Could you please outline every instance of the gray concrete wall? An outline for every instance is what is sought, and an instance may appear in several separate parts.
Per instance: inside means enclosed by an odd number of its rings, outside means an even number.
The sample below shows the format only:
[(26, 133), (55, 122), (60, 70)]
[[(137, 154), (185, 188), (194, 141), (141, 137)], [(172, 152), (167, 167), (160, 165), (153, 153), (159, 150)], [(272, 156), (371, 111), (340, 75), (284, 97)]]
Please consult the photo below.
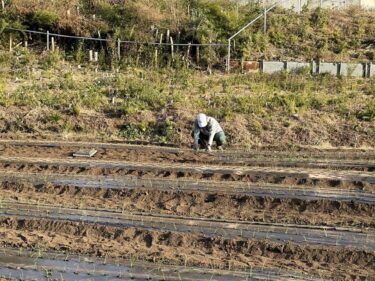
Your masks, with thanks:
[(323, 62), (319, 63), (312, 61), (311, 63), (307, 62), (291, 62), (269, 61), (263, 61), (259, 62), (255, 61), (243, 61), (240, 65), (240, 61), (234, 61), (231, 65), (233, 69), (241, 67), (243, 72), (247, 73), (252, 72), (258, 72), (259, 70), (263, 73), (271, 74), (285, 70), (291, 72), (298, 72), (298, 70), (302, 70), (304, 68), (308, 68), (312, 74), (322, 74), (326, 73), (334, 76), (343, 75), (341, 76), (362, 77), (375, 77), (375, 64), (367, 63), (333, 63)]
[(302, 69), (307, 68), (311, 69), (312, 66), (311, 63), (299, 62), (286, 62), (286, 70), (290, 72), (297, 72)]
[(285, 64), (284, 62), (272, 61), (262, 61), (260, 65), (261, 67), (261, 72), (266, 73), (270, 73), (268, 74), (274, 73), (276, 72), (285, 70)]
[(375, 77), (375, 64), (368, 64), (368, 77), (371, 77), (369, 78)]
[[(365, 8), (375, 8), (375, 0), (286, 0), (279, 4), (279, 5), (283, 7), (288, 9), (292, 9), (296, 11), (300, 11), (302, 6), (306, 6), (309, 8), (323, 7), (324, 8), (344, 8), (353, 5), (359, 5)], [(260, 2), (267, 6), (273, 5), (276, 1), (272, 0), (261, 0)], [(240, 3), (247, 3), (252, 1), (255, 2), (259, 2), (258, 0), (239, 0)]]
[(366, 66), (365, 64), (355, 64), (341, 63), (340, 66), (340, 75), (345, 76), (360, 77), (364, 77)]
[(339, 73), (339, 64), (337, 63), (320, 63), (318, 67), (319, 71), (319, 74), (321, 74), (325, 73), (337, 76)]
[(374, 9), (375, 7), (375, 0), (360, 0), (361, 7), (362, 6), (366, 8), (370, 8)]

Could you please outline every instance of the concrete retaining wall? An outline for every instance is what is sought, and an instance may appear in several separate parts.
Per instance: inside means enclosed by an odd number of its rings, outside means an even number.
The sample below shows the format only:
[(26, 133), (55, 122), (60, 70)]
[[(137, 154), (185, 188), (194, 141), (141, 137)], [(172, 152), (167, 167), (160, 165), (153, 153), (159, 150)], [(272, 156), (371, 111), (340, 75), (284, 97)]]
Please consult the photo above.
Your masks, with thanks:
[(285, 62), (271, 61), (262, 61), (260, 65), (261, 67), (261, 72), (263, 73), (267, 73), (271, 74), (277, 72), (285, 70)]
[(371, 63), (367, 65), (368, 69), (367, 68), (368, 77), (371, 77), (369, 78), (375, 77), (375, 64), (371, 64)]
[(298, 72), (300, 70), (307, 69), (305, 68), (311, 69), (312, 66), (311, 63), (299, 62), (286, 62), (286, 70), (290, 72)]
[[(292, 9), (295, 11), (301, 11), (301, 8), (305, 6), (309, 9), (311, 9), (319, 7), (331, 9), (344, 8), (354, 5), (356, 6), (360, 6), (367, 9), (375, 8), (375, 0), (283, 0), (279, 5), (287, 9)], [(260, 2), (269, 6), (275, 3), (277, 1), (271, 0), (260, 0)], [(249, 0), (237, 0), (243, 3), (247, 3)]]
[(270, 61), (245, 61), (235, 60), (231, 62), (231, 69), (240, 69), (243, 73), (260, 72), (264, 73), (271, 74), (282, 71), (294, 72), (295, 74), (299, 70), (305, 69), (307, 68), (311, 74), (322, 74), (326, 73), (331, 75), (336, 76), (367, 77), (375, 77), (375, 64), (369, 63), (334, 63), (322, 62), (320, 63), (313, 61), (311, 63), (307, 62), (292, 62)]
[(339, 75), (339, 64), (337, 63), (319, 63), (318, 69), (318, 73), (321, 74), (330, 74), (335, 76)]
[(375, 7), (375, 1), (373, 0), (360, 0), (360, 3), (362, 7), (366, 8), (370, 8), (374, 9)]
[(363, 77), (365, 76), (366, 68), (366, 64), (356, 64), (340, 63), (340, 75), (344, 76), (359, 77)]

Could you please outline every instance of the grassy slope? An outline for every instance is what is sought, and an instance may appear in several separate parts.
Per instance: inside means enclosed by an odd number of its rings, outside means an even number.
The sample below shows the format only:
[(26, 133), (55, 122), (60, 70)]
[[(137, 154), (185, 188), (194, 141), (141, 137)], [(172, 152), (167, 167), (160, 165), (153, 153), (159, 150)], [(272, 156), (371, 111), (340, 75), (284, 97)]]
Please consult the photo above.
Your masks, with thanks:
[[(228, 37), (261, 12), (261, 8), (253, 5), (242, 6), (238, 7), (228, 0), (134, 0), (124, 1), (78, 0), (44, 1), (30, 0), (13, 0), (7, 5), (5, 13), (0, 13), (0, 19), (3, 19), (2, 26), (8, 25), (35, 29), (47, 30), (78, 35), (95, 35), (99, 29), (103, 37), (120, 37), (125, 40), (135, 40), (158, 41), (155, 35), (156, 28), (165, 35), (168, 28), (176, 41), (177, 33), (181, 33), (181, 42), (200, 42), (205, 43), (221, 41), (225, 42)], [(269, 14), (268, 32), (265, 36), (262, 32), (263, 24), (261, 20), (238, 37), (233, 55), (238, 58), (255, 59), (263, 58), (270, 59), (291, 59), (308, 60), (317, 58), (330, 61), (341, 60), (347, 61), (352, 60), (359, 61), (374, 60), (375, 54), (373, 49), (375, 33), (375, 11), (366, 11), (352, 7), (343, 11), (313, 10), (299, 14), (289, 11), (278, 9)], [(202, 53), (203, 58), (213, 63), (217, 62), (217, 57), (210, 52)], [(67, 9), (71, 11), (67, 17)]]
[(0, 57), (2, 71), (0, 75), (0, 132), (10, 134), (19, 132), (36, 134), (57, 133), (65, 135), (84, 134), (96, 138), (122, 137), (128, 139), (139, 139), (174, 143), (182, 145), (190, 144), (189, 134), (195, 114), (201, 110), (218, 118), (228, 134), (230, 144), (243, 146), (260, 145), (277, 145), (364, 146), (373, 147), (375, 135), (375, 80), (340, 78), (328, 76), (311, 77), (307, 74), (293, 75), (282, 73), (273, 76), (253, 74), (245, 75), (236, 74), (226, 75), (219, 73), (209, 76), (199, 72), (183, 69), (179, 70), (167, 69), (160, 70), (129, 68), (124, 68), (117, 72), (95, 72), (94, 67), (89, 65), (80, 69), (75, 65), (55, 59), (51, 61), (52, 54), (45, 54), (41, 58), (27, 51), (12, 54), (2, 53)]
[[(197, 71), (187, 70), (181, 66), (177, 69), (140, 69), (129, 63), (103, 60), (101, 66), (108, 69), (109, 63), (120, 71), (94, 72), (95, 67), (85, 64), (79, 46), (72, 45), (71, 54), (76, 62), (66, 62), (62, 59), (64, 46), (56, 53), (37, 53), (17, 47), (13, 55), (3, 52), (0, 56), (1, 70), (0, 79), (0, 127), (3, 133), (25, 132), (34, 134), (59, 133), (66, 135), (77, 134), (88, 134), (97, 138), (119, 137), (188, 144), (192, 120), (197, 112), (204, 111), (218, 118), (222, 123), (229, 137), (230, 144), (243, 146), (258, 145), (293, 145), (302, 144), (317, 145), (374, 146), (375, 80), (350, 79), (327, 76), (310, 77), (306, 74), (292, 76), (285, 73), (274, 75), (224, 75), (220, 73), (209, 76)], [(207, 42), (224, 40), (234, 31), (259, 12), (259, 7), (249, 6), (238, 8), (228, 1), (195, 0), (187, 9), (187, 0), (134, 0), (124, 1), (76, 0), (49, 1), (25, 0), (13, 0), (0, 15), (2, 28), (7, 25), (82, 35), (94, 35), (99, 29), (103, 35), (133, 40), (155, 40), (152, 25), (164, 34), (168, 28), (174, 37), (181, 30), (181, 42)], [(314, 58), (333, 60), (365, 60), (374, 58), (374, 52), (370, 47), (375, 36), (375, 13), (354, 8), (343, 11), (329, 12), (325, 10), (306, 11), (299, 15), (291, 11), (275, 10), (269, 17), (269, 28), (267, 35), (261, 34), (262, 21), (238, 37), (234, 56), (246, 58), (290, 58), (304, 60)], [(202, 62), (214, 63), (218, 55), (201, 50)], [(146, 59), (155, 52), (152, 48), (141, 51)], [(1, 33), (3, 48), (7, 47), (7, 33)], [(137, 57), (141, 52), (138, 48), (134, 54), (127, 50), (129, 56)], [(84, 68), (78, 69), (77, 63), (83, 64)]]

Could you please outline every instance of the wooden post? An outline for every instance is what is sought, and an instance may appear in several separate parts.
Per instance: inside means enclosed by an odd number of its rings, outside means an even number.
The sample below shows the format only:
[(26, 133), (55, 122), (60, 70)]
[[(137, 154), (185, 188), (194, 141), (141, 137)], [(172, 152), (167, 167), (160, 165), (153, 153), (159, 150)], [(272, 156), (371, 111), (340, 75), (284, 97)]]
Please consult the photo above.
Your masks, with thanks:
[(188, 67), (189, 66), (190, 56), (191, 42), (190, 44), (189, 42), (187, 51), (186, 56), (186, 60), (185, 58), (186, 62), (186, 66)]
[(9, 52), (12, 52), (13, 50), (13, 41), (12, 34), (10, 34), (9, 37)]
[(160, 34), (160, 39), (159, 43), (162, 44), (163, 40), (163, 33)]
[(89, 50), (89, 60), (90, 62), (93, 61), (93, 51), (91, 50)]
[(51, 37), (51, 42), (52, 52), (56, 51), (55, 50), (55, 41), (54, 37)]
[(200, 61), (200, 51), (199, 46), (197, 46), (196, 51), (196, 59), (198, 65)]
[(98, 52), (94, 52), (94, 62), (98, 62)]
[(24, 47), (27, 48), (28, 48), (28, 41), (24, 41)]
[(171, 49), (172, 60), (174, 60), (174, 46), (173, 39), (174, 38), (170, 37)]
[[(177, 44), (180, 44), (181, 40), (181, 33), (182, 32), (178, 31), (177, 38)], [(178, 46), (176, 46), (176, 52), (179, 53), (180, 51), (180, 47)]]
[(3, 12), (5, 9), (5, 4), (4, 0), (1, 0), (2, 8)]
[(163, 41), (163, 33), (160, 33), (159, 41), (159, 47), (158, 44), (157, 47), (156, 45), (154, 56), (155, 67), (158, 67), (158, 58), (159, 48), (160, 45), (161, 47), (161, 45)]
[(47, 31), (47, 51), (51, 50), (50, 49), (50, 38), (49, 31)]
[(170, 38), (169, 40), (170, 34), (170, 30), (168, 28), (167, 32), (166, 41), (168, 44), (169, 42)]
[(187, 55), (186, 55), (187, 57), (188, 59), (190, 55), (191, 43), (188, 43)]
[(120, 62), (121, 58), (121, 41), (118, 37), (117, 43), (117, 47), (118, 59)]

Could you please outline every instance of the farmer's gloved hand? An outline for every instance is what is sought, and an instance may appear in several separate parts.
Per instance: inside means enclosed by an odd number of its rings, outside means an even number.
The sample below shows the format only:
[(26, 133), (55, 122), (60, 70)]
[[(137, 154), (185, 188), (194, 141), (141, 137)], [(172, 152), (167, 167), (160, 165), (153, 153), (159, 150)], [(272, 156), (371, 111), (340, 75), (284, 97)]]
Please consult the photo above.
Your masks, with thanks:
[(212, 150), (210, 145), (207, 145), (206, 151), (209, 152), (213, 151)]

